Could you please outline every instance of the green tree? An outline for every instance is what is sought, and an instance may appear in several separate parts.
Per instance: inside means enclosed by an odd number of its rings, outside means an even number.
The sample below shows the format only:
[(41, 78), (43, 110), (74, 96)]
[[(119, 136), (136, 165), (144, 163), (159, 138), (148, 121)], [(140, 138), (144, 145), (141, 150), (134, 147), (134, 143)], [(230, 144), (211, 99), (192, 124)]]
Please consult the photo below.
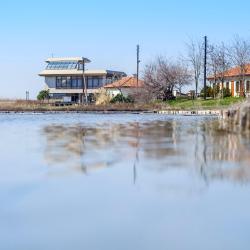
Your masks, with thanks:
[(49, 90), (42, 90), (42, 92), (41, 90), (37, 96), (37, 99), (41, 101), (42, 100), (48, 100), (49, 98)]

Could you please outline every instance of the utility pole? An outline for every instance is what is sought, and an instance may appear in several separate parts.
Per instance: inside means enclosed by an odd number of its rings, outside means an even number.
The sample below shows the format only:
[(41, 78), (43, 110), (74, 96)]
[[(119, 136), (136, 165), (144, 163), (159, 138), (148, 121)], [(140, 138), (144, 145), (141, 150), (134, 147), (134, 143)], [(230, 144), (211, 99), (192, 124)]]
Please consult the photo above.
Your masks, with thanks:
[[(82, 70), (82, 76), (83, 90), (83, 94), (85, 97), (85, 101), (86, 105), (88, 103), (87, 90), (87, 86), (85, 76), (85, 58), (82, 58), (83, 67), (82, 68), (83, 72)], [(84, 104), (84, 99), (82, 98), (83, 99), (82, 101)]]
[(204, 44), (204, 100), (206, 100), (207, 94), (206, 81), (207, 83), (207, 36), (205, 36), (204, 39), (205, 39)]
[(137, 73), (136, 77), (138, 77), (136, 79), (137, 83), (136, 81), (137, 85), (137, 92), (138, 92), (139, 78), (139, 71), (140, 57), (140, 47), (141, 46), (137, 45)]
[(29, 101), (29, 91), (26, 91), (26, 101)]

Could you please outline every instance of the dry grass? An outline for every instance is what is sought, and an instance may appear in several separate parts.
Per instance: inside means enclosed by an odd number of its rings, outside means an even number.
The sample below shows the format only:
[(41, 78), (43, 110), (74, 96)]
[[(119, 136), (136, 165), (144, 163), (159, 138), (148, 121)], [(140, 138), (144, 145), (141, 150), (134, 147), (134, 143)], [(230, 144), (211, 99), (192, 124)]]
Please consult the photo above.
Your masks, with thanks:
[(77, 112), (82, 112), (86, 111), (88, 112), (95, 111), (99, 111), (103, 112), (108, 111), (146, 111), (150, 111), (159, 110), (163, 108), (161, 104), (156, 103), (144, 104), (120, 103), (114, 104), (107, 104), (93, 105), (95, 104), (87, 105), (82, 105), (60, 106), (55, 106), (54, 104), (45, 102), (35, 101), (13, 100), (0, 100), (0, 112), (54, 112), (59, 111), (72, 112), (70, 111)]

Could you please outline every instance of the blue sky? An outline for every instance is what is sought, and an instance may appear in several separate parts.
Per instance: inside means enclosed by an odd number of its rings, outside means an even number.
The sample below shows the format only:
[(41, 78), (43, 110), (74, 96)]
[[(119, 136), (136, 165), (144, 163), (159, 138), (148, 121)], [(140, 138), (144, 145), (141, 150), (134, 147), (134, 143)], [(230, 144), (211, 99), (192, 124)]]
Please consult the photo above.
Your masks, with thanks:
[(0, 8), (0, 29), (1, 33), (0, 52), (1, 59), (0, 64), (0, 97), (15, 98), (24, 98), (26, 89), (30, 91), (31, 97), (35, 97), (38, 91), (43, 88), (43, 79), (36, 75), (45, 67), (44, 60), (52, 54), (56, 56), (83, 56), (88, 57), (93, 61), (87, 68), (123, 70), (129, 74), (134, 73), (136, 69), (135, 60), (136, 43), (141, 45), (141, 54), (142, 66), (160, 54), (172, 57), (178, 56), (185, 53), (185, 42), (191, 37), (198, 39), (205, 35), (209, 36), (209, 41), (217, 42), (222, 41), (230, 41), (235, 34), (248, 38), (250, 34), (249, 17), (250, 1), (244, 0), (233, 1), (217, 0), (201, 1), (191, 0), (187, 1), (181, 0), (177, 1), (157, 0), (133, 0), (120, 1), (110, 0), (93, 0), (89, 1), (79, 0), (70, 1), (58, 0), (29, 1), (25, 0), (20, 1), (15, 0), (11, 1), (2, 1)]

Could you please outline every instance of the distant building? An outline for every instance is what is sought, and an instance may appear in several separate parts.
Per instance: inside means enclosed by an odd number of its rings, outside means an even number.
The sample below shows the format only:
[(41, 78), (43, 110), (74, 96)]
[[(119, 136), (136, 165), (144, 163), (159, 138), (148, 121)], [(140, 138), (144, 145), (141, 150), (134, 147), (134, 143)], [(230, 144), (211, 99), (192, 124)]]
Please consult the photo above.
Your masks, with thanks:
[(128, 77), (124, 77), (119, 80), (112, 83), (104, 86), (104, 87), (107, 91), (112, 97), (116, 96), (118, 94), (122, 94), (125, 96), (127, 96), (136, 93), (137, 90), (139, 89), (139, 90), (144, 86), (144, 82), (143, 81), (139, 79), (138, 84), (137, 86), (137, 78), (134, 76), (130, 76)]
[(225, 88), (229, 89), (231, 91), (231, 95), (234, 97), (246, 96), (246, 97), (250, 96), (250, 64), (246, 66), (245, 79), (244, 84), (240, 79), (240, 69), (239, 67), (235, 67), (228, 70), (225, 74), (225, 80), (223, 84), (219, 81), (219, 77), (213, 76), (208, 77), (208, 79), (212, 85), (216, 83), (216, 84), (220, 89)]
[(183, 93), (177, 90), (173, 90), (173, 96), (176, 97), (186, 97), (189, 95), (184, 93)]
[(86, 84), (88, 97), (94, 94), (97, 89), (120, 79), (127, 75), (123, 72), (107, 70), (84, 70), (84, 65), (91, 62), (88, 58), (76, 57), (74, 58), (48, 58), (46, 61), (47, 64), (46, 69), (42, 71), (39, 75), (45, 77), (45, 89), (49, 90), (50, 95), (52, 99), (63, 101), (72, 102), (79, 102), (83, 100), (84, 92), (84, 78)]

